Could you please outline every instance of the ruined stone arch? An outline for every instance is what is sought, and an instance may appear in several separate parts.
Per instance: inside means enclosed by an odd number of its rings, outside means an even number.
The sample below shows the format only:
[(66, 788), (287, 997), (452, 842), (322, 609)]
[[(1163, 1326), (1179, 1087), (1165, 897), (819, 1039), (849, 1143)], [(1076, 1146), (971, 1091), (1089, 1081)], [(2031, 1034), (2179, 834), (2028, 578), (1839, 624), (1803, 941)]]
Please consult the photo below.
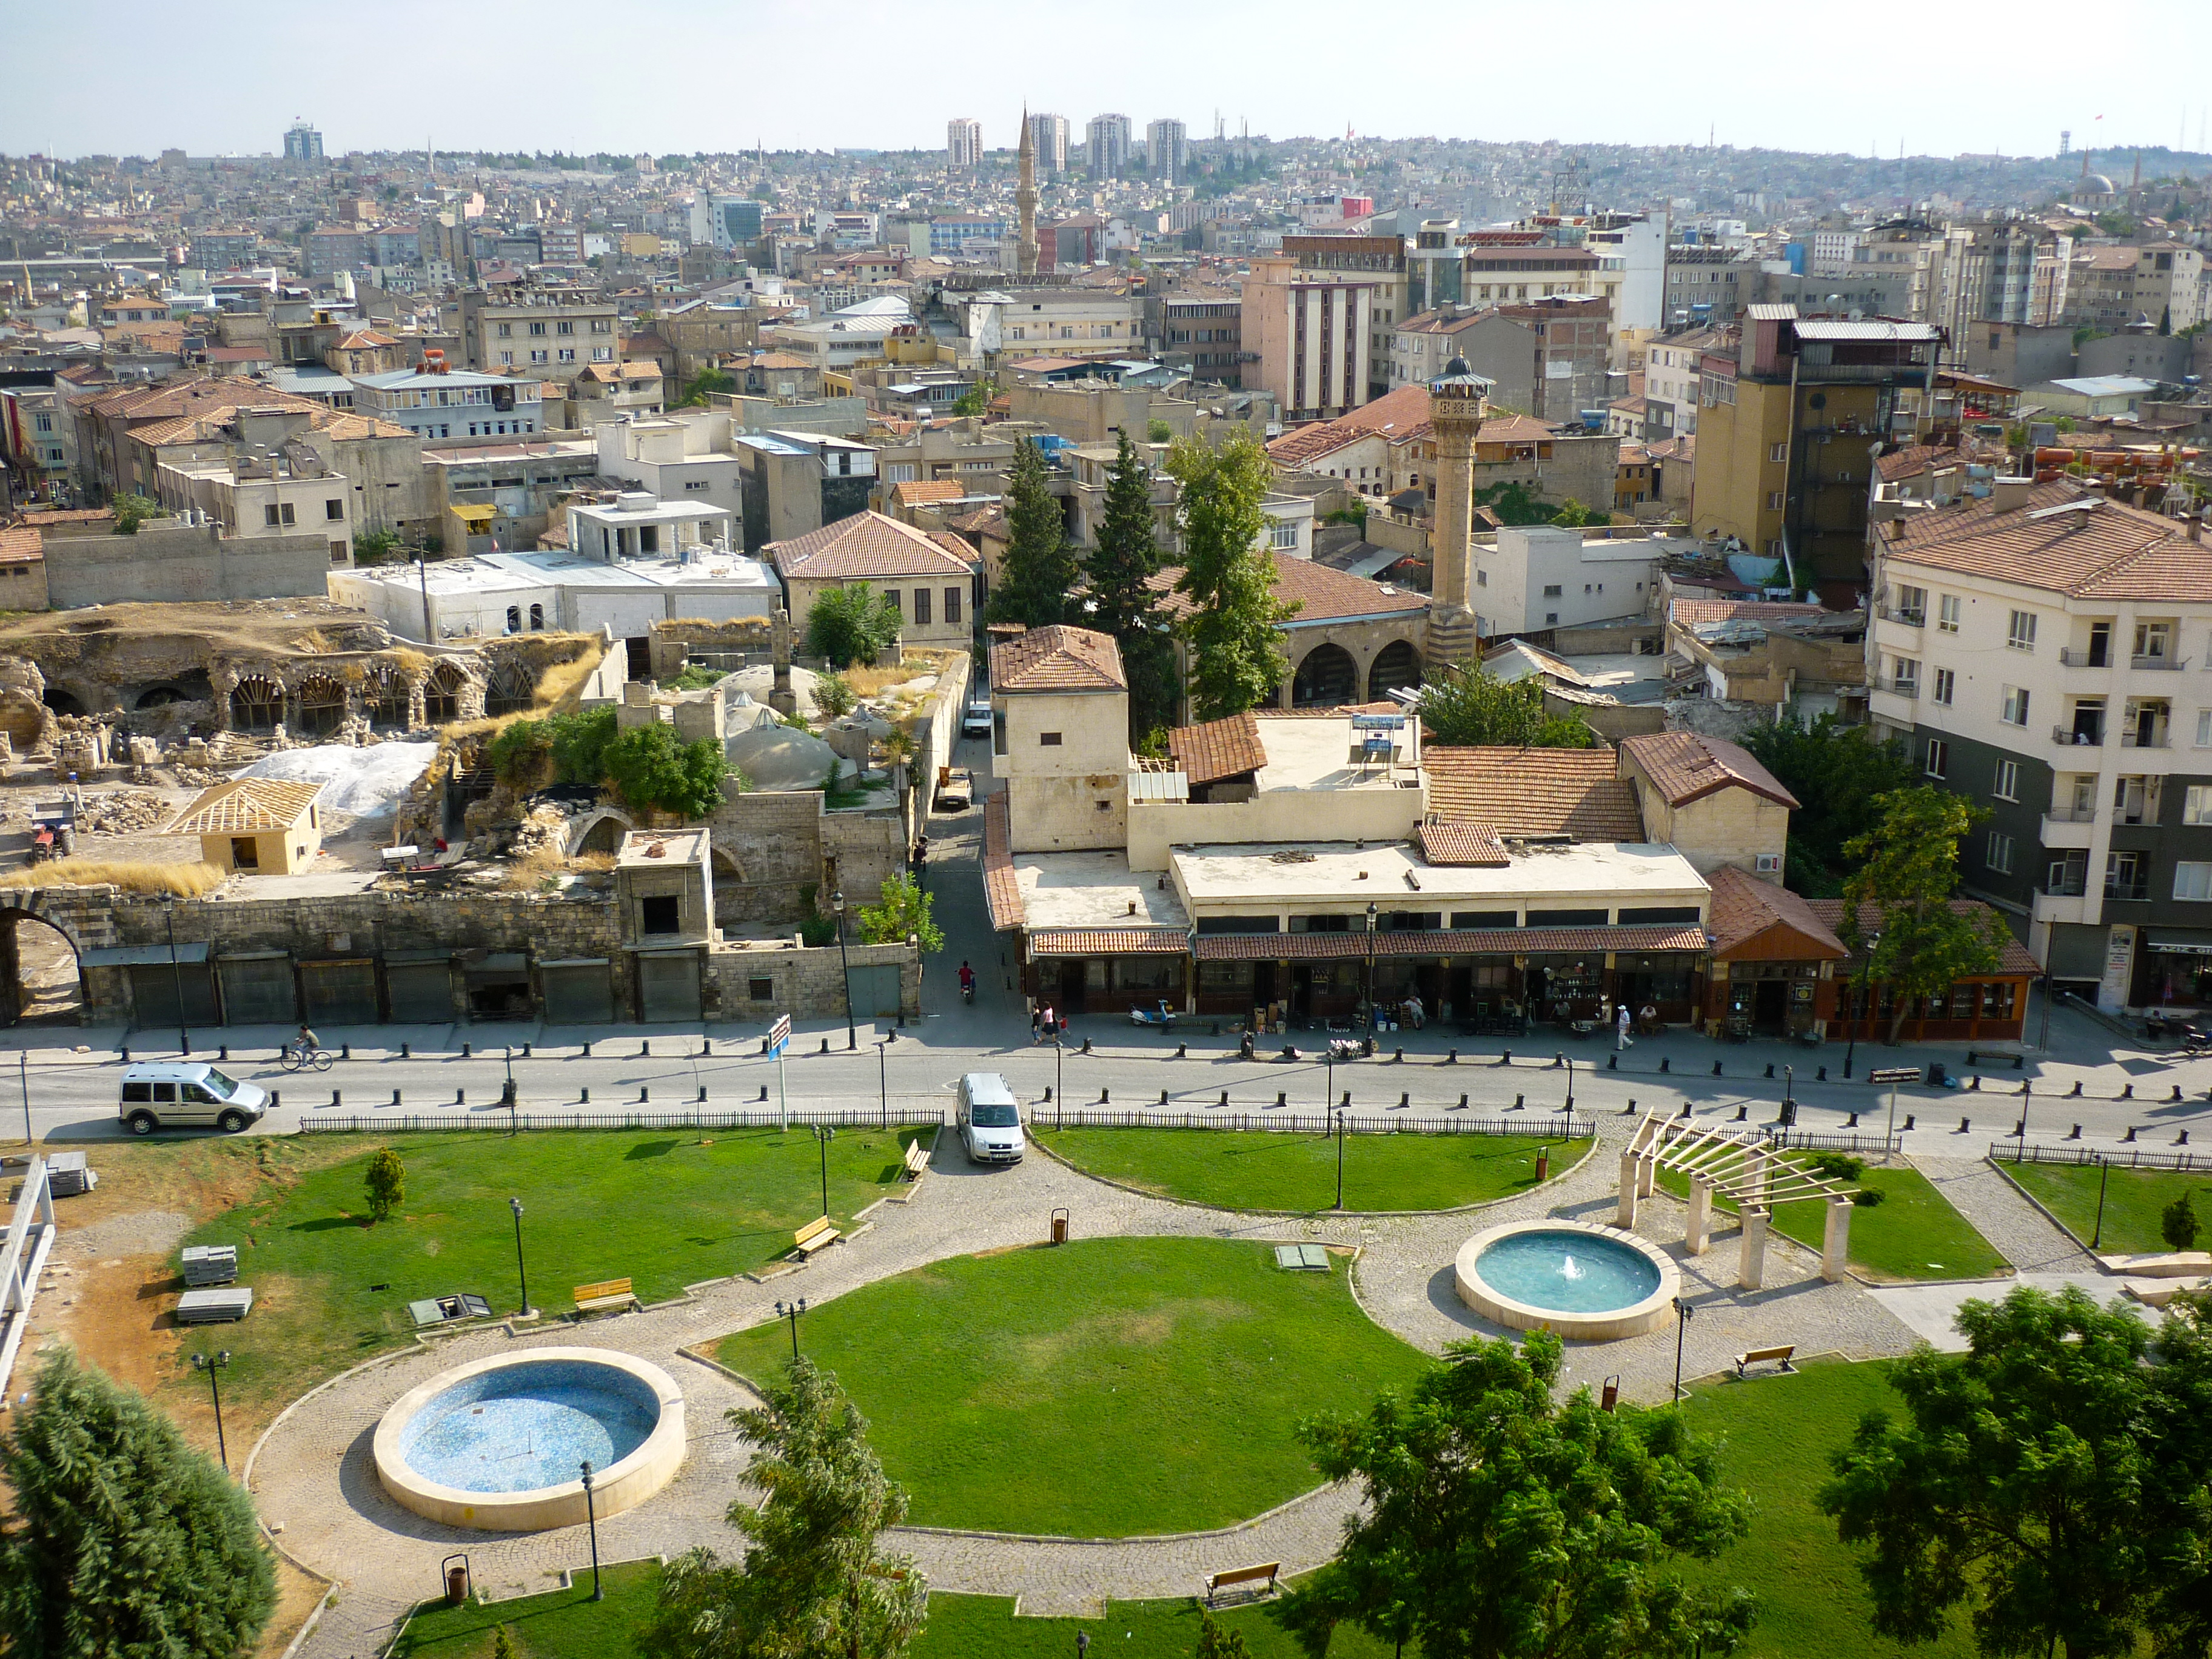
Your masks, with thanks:
[(234, 677), (223, 701), (228, 728), (254, 734), (271, 732), (285, 720), (287, 692), (279, 680), (262, 673), (249, 673)]
[(483, 705), (482, 689), (463, 665), (450, 657), (434, 665), (422, 686), (423, 722), (431, 726), (479, 716)]
[(567, 852), (568, 856), (600, 853), (611, 855), (618, 850), (623, 835), (635, 827), (635, 821), (626, 813), (609, 807), (578, 816), (570, 824)]
[(511, 658), (497, 663), (491, 670), (483, 687), (483, 712), (488, 717), (526, 711), (535, 701), (536, 682), (527, 666)]
[(353, 694), (350, 687), (337, 675), (318, 669), (300, 678), (293, 698), (291, 717), (287, 722), (288, 730), (304, 738), (318, 738), (335, 734), (350, 716)]
[(406, 730), (416, 724), (420, 695), (419, 682), (394, 663), (380, 663), (371, 669), (362, 690), (362, 704), (374, 730), (385, 731)]

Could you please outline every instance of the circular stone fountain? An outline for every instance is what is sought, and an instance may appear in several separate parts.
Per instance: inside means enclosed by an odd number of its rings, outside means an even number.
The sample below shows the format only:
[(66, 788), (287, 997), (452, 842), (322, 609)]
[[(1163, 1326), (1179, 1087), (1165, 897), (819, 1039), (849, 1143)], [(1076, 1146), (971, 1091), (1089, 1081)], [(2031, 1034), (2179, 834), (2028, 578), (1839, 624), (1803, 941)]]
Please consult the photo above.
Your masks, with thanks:
[(1656, 1248), (1632, 1234), (1572, 1221), (1549, 1219), (1504, 1224), (1477, 1234), (1459, 1250), (1455, 1263), (1455, 1293), (1468, 1307), (1497, 1322), (1516, 1329), (1546, 1328), (1563, 1337), (1588, 1340), (1613, 1340), (1645, 1334), (1668, 1322), (1680, 1281), (1674, 1263)]
[(625, 1353), (597, 1348), (555, 1346), (486, 1358), (447, 1370), (404, 1395), (386, 1411), (374, 1437), (374, 1456), (383, 1487), (403, 1507), (447, 1525), (498, 1531), (532, 1531), (585, 1523), (587, 1513), (580, 1465), (588, 1460), (593, 1469), (592, 1509), (601, 1520), (637, 1505), (667, 1485), (681, 1467), (686, 1445), (683, 1395), (665, 1370)]

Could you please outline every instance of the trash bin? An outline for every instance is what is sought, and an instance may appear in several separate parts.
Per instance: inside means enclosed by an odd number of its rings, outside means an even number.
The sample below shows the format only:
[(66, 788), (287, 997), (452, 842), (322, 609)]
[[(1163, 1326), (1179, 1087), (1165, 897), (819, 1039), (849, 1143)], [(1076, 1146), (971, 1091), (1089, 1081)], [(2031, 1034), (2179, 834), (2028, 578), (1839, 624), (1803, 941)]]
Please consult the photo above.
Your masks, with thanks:
[(446, 1595), (449, 1602), (457, 1606), (465, 1601), (469, 1593), (471, 1575), (466, 1556), (463, 1553), (447, 1557), (442, 1564)]
[(1549, 1160), (1548, 1148), (1540, 1150), (1536, 1158), (1535, 1168), (1535, 1180), (1540, 1184), (1548, 1179)]
[(1936, 1087), (1948, 1087), (1946, 1065), (1939, 1061), (1930, 1061), (1927, 1066), (1926, 1079), (1928, 1085)]
[(1051, 1214), (1050, 1222), (1051, 1242), (1055, 1245), (1063, 1244), (1067, 1241), (1069, 1228), (1070, 1212), (1065, 1208), (1054, 1210)]

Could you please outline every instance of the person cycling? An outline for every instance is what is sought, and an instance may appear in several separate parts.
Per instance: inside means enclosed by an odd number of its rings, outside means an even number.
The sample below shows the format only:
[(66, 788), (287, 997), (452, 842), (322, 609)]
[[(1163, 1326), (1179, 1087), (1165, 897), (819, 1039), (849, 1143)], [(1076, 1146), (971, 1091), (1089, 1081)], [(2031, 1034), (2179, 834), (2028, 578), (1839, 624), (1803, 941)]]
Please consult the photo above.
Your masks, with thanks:
[(302, 1060), (311, 1060), (320, 1046), (316, 1033), (304, 1023), (299, 1027), (294, 1043), (294, 1049)]
[(963, 996), (972, 998), (975, 981), (975, 973), (967, 961), (963, 960), (959, 969), (958, 977)]

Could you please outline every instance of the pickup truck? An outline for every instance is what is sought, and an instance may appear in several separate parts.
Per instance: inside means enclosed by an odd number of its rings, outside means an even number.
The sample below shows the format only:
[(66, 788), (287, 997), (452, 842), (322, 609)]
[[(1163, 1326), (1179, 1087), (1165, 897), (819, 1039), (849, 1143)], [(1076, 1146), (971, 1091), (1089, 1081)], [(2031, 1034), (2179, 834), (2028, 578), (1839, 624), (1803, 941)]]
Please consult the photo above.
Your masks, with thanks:
[(972, 779), (969, 769), (948, 766), (940, 768), (934, 798), (935, 810), (955, 813), (966, 811), (973, 803)]

